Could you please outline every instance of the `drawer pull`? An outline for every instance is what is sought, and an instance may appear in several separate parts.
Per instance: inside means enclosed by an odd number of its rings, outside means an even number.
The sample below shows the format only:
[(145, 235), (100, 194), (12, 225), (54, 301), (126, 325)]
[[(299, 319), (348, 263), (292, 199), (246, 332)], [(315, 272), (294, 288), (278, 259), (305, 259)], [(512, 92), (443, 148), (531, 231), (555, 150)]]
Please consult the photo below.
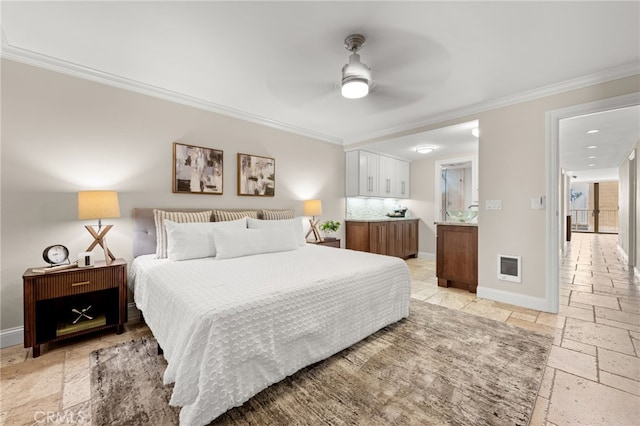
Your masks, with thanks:
[(90, 281), (81, 281), (83, 282), (78, 282), (70, 284), (73, 286), (71, 287), (74, 287), (81, 286), (90, 284)]

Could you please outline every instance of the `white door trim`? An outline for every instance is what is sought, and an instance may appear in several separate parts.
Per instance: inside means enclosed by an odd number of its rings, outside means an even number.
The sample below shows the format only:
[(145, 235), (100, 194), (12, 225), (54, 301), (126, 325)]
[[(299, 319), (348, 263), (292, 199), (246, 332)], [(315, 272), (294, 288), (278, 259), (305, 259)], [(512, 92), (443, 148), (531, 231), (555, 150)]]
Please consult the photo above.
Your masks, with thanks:
[(559, 267), (563, 241), (563, 237), (560, 233), (560, 221), (565, 219), (559, 217), (559, 208), (561, 200), (560, 186), (559, 139), (559, 121), (563, 119), (588, 114), (632, 106), (640, 105), (640, 92), (625, 95), (554, 110), (546, 111), (546, 191), (548, 200), (546, 214), (546, 301), (549, 312), (557, 313), (559, 309)]

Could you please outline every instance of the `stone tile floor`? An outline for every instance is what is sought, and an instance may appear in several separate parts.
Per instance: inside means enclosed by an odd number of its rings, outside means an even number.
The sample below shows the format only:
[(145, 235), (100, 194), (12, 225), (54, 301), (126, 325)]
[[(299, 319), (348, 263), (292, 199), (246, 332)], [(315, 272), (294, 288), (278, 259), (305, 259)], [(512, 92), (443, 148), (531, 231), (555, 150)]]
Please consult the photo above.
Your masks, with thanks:
[[(556, 315), (482, 299), (462, 290), (437, 287), (434, 261), (420, 259), (407, 260), (412, 276), (412, 298), (486, 317), (555, 336), (531, 422), (532, 426), (595, 425), (624, 425), (640, 425), (640, 282), (629, 273), (616, 248), (617, 235), (574, 234), (560, 269), (560, 312)], [(0, 350), (1, 377), (0, 388), (0, 425), (90, 424), (87, 406), (90, 397), (89, 376), (89, 355), (92, 351), (151, 333), (144, 324), (129, 324), (122, 335), (106, 334), (45, 346), (41, 357), (32, 359), (29, 350), (18, 345)], [(82, 418), (73, 418), (68, 414), (74, 412), (86, 413)]]

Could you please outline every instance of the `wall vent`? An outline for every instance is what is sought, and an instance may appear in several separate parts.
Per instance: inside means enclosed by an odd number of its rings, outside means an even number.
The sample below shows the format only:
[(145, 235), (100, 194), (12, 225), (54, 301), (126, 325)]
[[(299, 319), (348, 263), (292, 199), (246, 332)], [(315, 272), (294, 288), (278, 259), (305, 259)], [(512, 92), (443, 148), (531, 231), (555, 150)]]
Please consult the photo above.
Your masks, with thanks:
[(521, 283), (521, 274), (522, 270), (521, 257), (517, 256), (498, 254), (498, 263), (497, 267), (498, 273), (498, 279), (506, 281), (516, 282)]

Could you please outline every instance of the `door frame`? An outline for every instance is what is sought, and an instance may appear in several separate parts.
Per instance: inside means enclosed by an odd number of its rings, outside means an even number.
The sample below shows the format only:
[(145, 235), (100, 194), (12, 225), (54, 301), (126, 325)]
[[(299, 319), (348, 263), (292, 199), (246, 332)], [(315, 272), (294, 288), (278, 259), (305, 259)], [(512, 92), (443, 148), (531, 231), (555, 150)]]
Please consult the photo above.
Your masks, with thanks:
[(564, 241), (564, 237), (561, 233), (562, 226), (560, 222), (564, 220), (559, 214), (562, 203), (562, 195), (560, 182), (561, 174), (559, 147), (560, 143), (559, 132), (559, 124), (560, 120), (577, 116), (633, 106), (640, 105), (640, 92), (629, 94), (549, 111), (545, 112), (546, 130), (546, 190), (547, 198), (546, 223), (546, 269), (545, 274), (546, 278), (545, 299), (548, 311), (556, 314), (559, 309), (559, 269)]

